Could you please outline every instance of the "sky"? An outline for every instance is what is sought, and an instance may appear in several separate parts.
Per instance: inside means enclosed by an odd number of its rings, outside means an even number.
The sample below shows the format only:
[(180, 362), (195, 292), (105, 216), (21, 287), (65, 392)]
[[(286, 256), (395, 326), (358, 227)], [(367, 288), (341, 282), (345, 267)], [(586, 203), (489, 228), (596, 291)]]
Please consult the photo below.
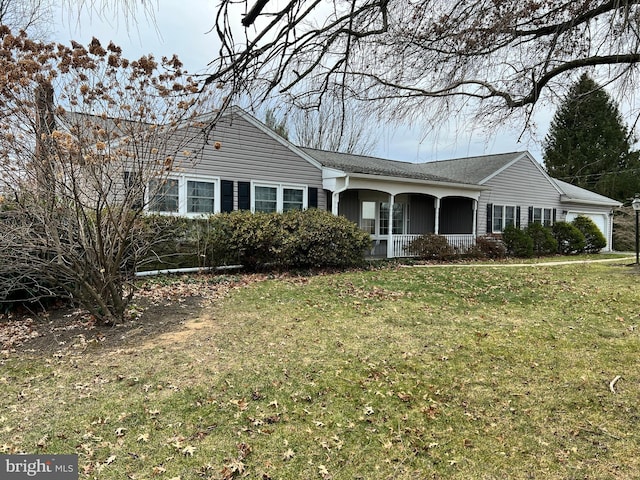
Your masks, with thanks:
[[(209, 0), (160, 0), (139, 2), (154, 9), (153, 19), (140, 8), (132, 15), (111, 9), (100, 12), (70, 10), (64, 7), (57, 7), (54, 13), (53, 40), (66, 44), (73, 40), (85, 45), (95, 36), (105, 45), (112, 41), (123, 49), (124, 56), (131, 59), (151, 53), (157, 58), (177, 54), (190, 73), (204, 73), (209, 62), (216, 57), (218, 49), (215, 33), (210, 31), (215, 22), (217, 1)], [(536, 129), (533, 141), (530, 135), (506, 126), (492, 131), (459, 126), (466, 123), (461, 119), (426, 136), (420, 126), (407, 124), (394, 127), (383, 126), (377, 127), (374, 133), (378, 143), (372, 156), (417, 163), (427, 161), (528, 150), (538, 161), (542, 162), (541, 142), (547, 131), (554, 112), (542, 109), (534, 118)]]

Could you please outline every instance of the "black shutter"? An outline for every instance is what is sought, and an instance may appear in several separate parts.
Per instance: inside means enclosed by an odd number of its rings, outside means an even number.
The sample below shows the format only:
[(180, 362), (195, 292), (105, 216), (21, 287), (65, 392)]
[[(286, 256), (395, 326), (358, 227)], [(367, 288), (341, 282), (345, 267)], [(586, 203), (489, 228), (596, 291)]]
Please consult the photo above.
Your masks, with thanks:
[(555, 207), (552, 211), (552, 224), (554, 224), (556, 223), (557, 215), (557, 210)]
[(233, 212), (233, 198), (234, 182), (230, 180), (222, 180), (221, 183), (222, 205), (221, 206), (222, 212)]
[(324, 190), (326, 201), (326, 207), (327, 211), (332, 212), (332, 205), (333, 197), (332, 192), (331, 192), (328, 190)]
[(492, 216), (493, 210), (493, 204), (488, 203), (490, 204), (487, 204), (486, 225), (486, 234), (491, 234), (492, 232), (492, 220), (493, 214)]
[(251, 186), (250, 182), (238, 182), (238, 210), (250, 210), (251, 206), (250, 195)]
[(528, 209), (528, 225), (532, 224), (533, 222), (533, 217), (534, 207), (530, 206)]
[(520, 229), (521, 227), (521, 210), (520, 206), (517, 206), (516, 209), (516, 228)]
[(314, 187), (309, 187), (308, 190), (308, 208), (317, 208), (318, 206), (318, 189)]

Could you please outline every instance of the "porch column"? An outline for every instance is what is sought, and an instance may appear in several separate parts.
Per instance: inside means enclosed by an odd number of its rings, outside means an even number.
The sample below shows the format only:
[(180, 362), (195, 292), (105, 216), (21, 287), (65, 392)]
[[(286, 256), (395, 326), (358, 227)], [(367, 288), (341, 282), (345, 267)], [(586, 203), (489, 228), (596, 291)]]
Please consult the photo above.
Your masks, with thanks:
[(333, 192), (332, 195), (332, 213), (334, 216), (338, 216), (339, 208), (339, 199), (340, 195), (339, 192)]
[(387, 252), (387, 258), (394, 258), (393, 237), (393, 219), (394, 199), (395, 195), (391, 194), (389, 196), (388, 226)]
[(440, 207), (441, 199), (437, 197), (435, 199), (435, 217), (434, 228), (434, 232), (436, 235), (439, 234), (439, 219)]
[(477, 217), (478, 201), (474, 199), (472, 200), (473, 218), (472, 216), (473, 221), (472, 232), (474, 238), (476, 238), (477, 234)]

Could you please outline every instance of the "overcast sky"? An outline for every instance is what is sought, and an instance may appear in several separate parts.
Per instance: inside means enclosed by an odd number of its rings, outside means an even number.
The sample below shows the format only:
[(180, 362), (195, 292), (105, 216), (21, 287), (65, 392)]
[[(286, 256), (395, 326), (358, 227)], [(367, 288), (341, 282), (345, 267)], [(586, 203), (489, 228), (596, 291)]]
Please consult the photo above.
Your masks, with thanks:
[[(78, 19), (78, 12), (60, 9), (55, 12), (54, 40), (67, 44), (72, 39), (86, 45), (95, 35), (104, 45), (112, 41), (121, 47), (126, 58), (134, 58), (151, 53), (157, 58), (177, 54), (190, 73), (206, 72), (207, 65), (217, 54), (218, 44), (214, 33), (208, 33), (214, 25), (217, 2), (210, 0), (164, 0), (157, 2), (143, 2), (147, 5), (154, 5), (154, 21), (146, 16), (143, 10), (138, 10), (135, 18), (112, 11), (105, 11), (100, 14), (85, 12)], [(507, 127), (491, 132), (460, 127), (466, 123), (463, 118), (454, 120), (446, 128), (442, 128), (436, 133), (425, 136), (418, 126), (405, 125), (397, 128), (381, 127), (376, 130), (377, 148), (373, 155), (391, 159), (412, 162), (420, 162), (470, 156), (528, 150), (541, 162), (540, 141), (546, 133), (553, 111), (547, 112), (542, 111), (536, 116), (538, 141), (531, 141), (526, 134), (522, 141), (518, 141), (521, 132)]]

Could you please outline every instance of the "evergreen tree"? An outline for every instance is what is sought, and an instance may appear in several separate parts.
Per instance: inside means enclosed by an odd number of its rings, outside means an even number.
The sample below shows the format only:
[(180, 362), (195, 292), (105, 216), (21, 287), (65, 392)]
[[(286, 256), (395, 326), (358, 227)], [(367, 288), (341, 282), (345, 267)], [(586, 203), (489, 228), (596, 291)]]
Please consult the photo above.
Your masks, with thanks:
[(544, 143), (544, 161), (546, 169), (551, 176), (615, 199), (624, 200), (633, 196), (640, 188), (640, 162), (638, 152), (631, 150), (632, 141), (627, 128), (623, 123), (617, 106), (604, 89), (591, 79), (587, 74), (583, 74), (577, 83), (572, 86), (566, 98), (554, 116), (549, 132)]

